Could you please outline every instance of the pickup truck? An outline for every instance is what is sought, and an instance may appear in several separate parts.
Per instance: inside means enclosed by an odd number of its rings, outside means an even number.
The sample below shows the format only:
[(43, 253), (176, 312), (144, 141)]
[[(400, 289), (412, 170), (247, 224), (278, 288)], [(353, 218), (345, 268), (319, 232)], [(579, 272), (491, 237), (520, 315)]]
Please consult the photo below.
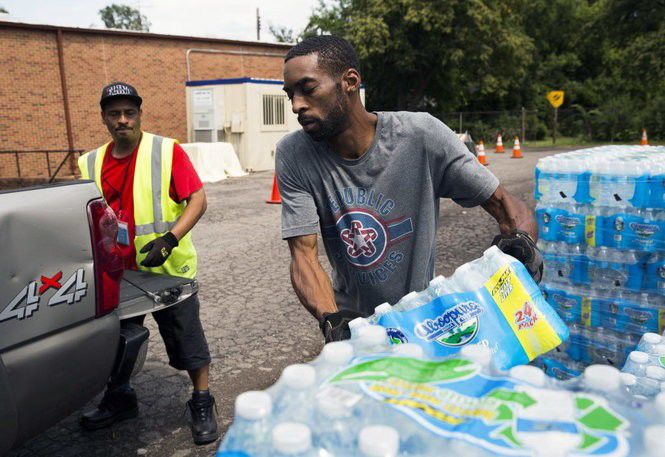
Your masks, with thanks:
[(110, 376), (124, 370), (138, 371), (143, 364), (147, 350), (148, 329), (137, 325), (120, 325), (121, 320), (165, 308), (181, 301), (196, 293), (198, 288), (195, 280), (133, 271), (123, 271), (116, 244), (117, 221), (93, 181), (77, 181), (62, 184), (0, 192), (0, 455), (53, 425), (85, 404), (103, 390)]

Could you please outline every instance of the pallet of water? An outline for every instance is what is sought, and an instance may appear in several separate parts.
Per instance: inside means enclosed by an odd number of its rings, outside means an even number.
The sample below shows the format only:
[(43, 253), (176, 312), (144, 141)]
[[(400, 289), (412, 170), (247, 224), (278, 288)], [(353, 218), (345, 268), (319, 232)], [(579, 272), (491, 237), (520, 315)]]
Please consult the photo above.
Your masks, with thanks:
[(541, 286), (544, 296), (570, 328), (571, 337), (563, 353), (549, 355), (549, 365), (562, 376), (567, 371), (558, 364), (568, 364), (573, 372), (590, 363), (605, 363), (621, 367), (642, 334), (665, 332), (665, 164), (665, 147), (621, 146), (604, 146), (574, 151), (544, 158), (537, 163), (535, 195), (538, 202), (536, 211), (539, 227), (539, 246), (543, 254), (545, 265)]
[(548, 377), (537, 367), (522, 364), (504, 372), (496, 367), (488, 347), (476, 344), (466, 345), (457, 354), (447, 357), (428, 357), (421, 346), (410, 343), (391, 345), (385, 328), (360, 320), (355, 323), (351, 341), (328, 343), (314, 362), (287, 366), (276, 384), (263, 391), (249, 391), (238, 396), (235, 402), (235, 416), (216, 457), (376, 457), (421, 456), (481, 457), (501, 455), (551, 457), (571, 456), (662, 457), (665, 432), (665, 392), (652, 399), (633, 394), (631, 379), (613, 367), (602, 365), (588, 366), (579, 378), (564, 382)]

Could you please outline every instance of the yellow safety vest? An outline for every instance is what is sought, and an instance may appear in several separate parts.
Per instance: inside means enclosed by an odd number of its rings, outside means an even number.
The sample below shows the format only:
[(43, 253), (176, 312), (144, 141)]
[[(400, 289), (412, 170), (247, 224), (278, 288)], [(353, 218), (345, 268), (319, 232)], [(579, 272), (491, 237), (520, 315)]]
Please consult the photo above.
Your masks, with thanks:
[[(141, 248), (151, 241), (170, 231), (186, 208), (186, 202), (178, 203), (171, 199), (169, 192), (171, 178), (173, 150), (176, 140), (143, 132), (137, 155), (133, 183), (133, 193), (135, 232), (134, 244), (136, 251), (136, 260), (139, 270), (188, 278), (194, 278), (197, 271), (197, 254), (191, 239), (191, 232), (184, 236), (163, 265), (155, 268), (142, 267), (139, 263), (148, 255), (140, 253)], [(83, 179), (90, 179), (92, 175), (102, 195), (101, 175), (102, 166), (109, 143), (102, 146), (79, 157), (78, 163)], [(90, 170), (95, 172), (91, 175)]]

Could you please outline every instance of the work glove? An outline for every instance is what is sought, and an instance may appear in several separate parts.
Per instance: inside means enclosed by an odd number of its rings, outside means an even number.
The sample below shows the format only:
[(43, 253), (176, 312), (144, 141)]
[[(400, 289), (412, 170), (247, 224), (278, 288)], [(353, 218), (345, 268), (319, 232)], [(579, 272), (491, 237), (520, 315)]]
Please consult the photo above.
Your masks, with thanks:
[(320, 320), (320, 327), (326, 343), (348, 339), (351, 337), (349, 326), (349, 322), (359, 317), (364, 317), (361, 313), (351, 310), (340, 310), (334, 313), (324, 313)]
[(163, 265), (171, 253), (172, 249), (178, 246), (178, 240), (171, 232), (167, 232), (166, 234), (146, 244), (140, 251), (140, 253), (148, 253), (144, 260), (139, 264), (145, 267), (157, 267)]
[(525, 232), (519, 230), (514, 230), (509, 234), (501, 234), (496, 236), (491, 245), (496, 245), (500, 250), (520, 261), (526, 268), (529, 273), (536, 283), (541, 282), (543, 271), (543, 258), (533, 239)]

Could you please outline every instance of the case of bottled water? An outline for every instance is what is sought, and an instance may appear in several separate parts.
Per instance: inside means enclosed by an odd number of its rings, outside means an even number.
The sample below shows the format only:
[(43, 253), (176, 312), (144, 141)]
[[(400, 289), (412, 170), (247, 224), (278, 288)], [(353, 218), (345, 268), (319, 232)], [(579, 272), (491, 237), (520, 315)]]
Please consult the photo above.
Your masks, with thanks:
[(366, 320), (370, 323), (386, 327), (391, 344), (409, 343), (419, 345), (428, 356), (447, 356), (458, 352), (468, 344), (481, 344), (490, 348), (497, 366), (503, 370), (526, 363), (558, 346), (568, 338), (569, 331), (564, 322), (546, 301), (541, 291), (520, 262), (493, 246), (484, 252), (482, 257), (461, 266), (448, 278), (441, 276), (434, 278), (425, 290), (410, 292), (393, 305), (384, 303), (377, 306), (373, 315)]
[(665, 327), (665, 147), (635, 146), (604, 146), (574, 151), (543, 158), (537, 163), (535, 195), (537, 201), (536, 214), (539, 226), (539, 245), (545, 261), (544, 277), (541, 286), (544, 296), (569, 326), (571, 338), (563, 347), (546, 355), (536, 362), (550, 374), (560, 378), (576, 376), (589, 364), (602, 363), (622, 367), (635, 347), (642, 334), (649, 333), (663, 334)]
[[(444, 455), (455, 457), (523, 456), (552, 457), (577, 456), (662, 457), (665, 432), (665, 392), (652, 399), (642, 395), (634, 375), (606, 365), (591, 365), (577, 378), (563, 382), (547, 376), (540, 368), (530, 365), (518, 365), (505, 372), (496, 367), (490, 348), (479, 344), (465, 345), (457, 354), (446, 357), (428, 357), (421, 346), (411, 343), (391, 345), (385, 328), (361, 318), (354, 322), (352, 340), (327, 344), (319, 356), (310, 363), (287, 366), (275, 384), (264, 391), (249, 391), (238, 396), (235, 402), (235, 417), (217, 453), (217, 457), (436, 457)], [(646, 337), (639, 347), (648, 353), (660, 353), (654, 337)]]

